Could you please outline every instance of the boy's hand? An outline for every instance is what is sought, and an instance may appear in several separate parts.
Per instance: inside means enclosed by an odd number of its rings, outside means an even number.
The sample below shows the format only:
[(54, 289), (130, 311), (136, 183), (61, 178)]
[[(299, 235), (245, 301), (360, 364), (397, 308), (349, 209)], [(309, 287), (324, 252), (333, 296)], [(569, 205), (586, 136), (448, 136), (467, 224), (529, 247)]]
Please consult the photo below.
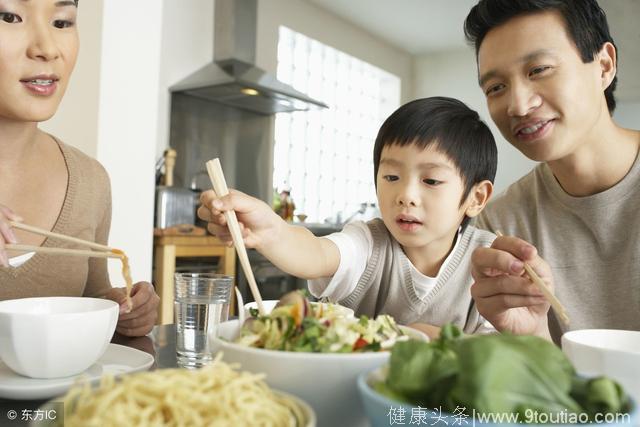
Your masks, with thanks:
[(232, 238), (223, 212), (234, 210), (237, 216), (246, 247), (257, 248), (264, 247), (275, 240), (279, 228), (284, 222), (267, 204), (240, 191), (230, 190), (229, 194), (221, 198), (217, 198), (214, 192), (210, 190), (202, 193), (200, 197), (201, 205), (198, 209), (198, 217), (208, 222), (208, 230), (228, 245), (232, 245)]
[(533, 246), (521, 239), (510, 236), (503, 236), (495, 239), (490, 248), (477, 248), (472, 255), (472, 275), (475, 281), (470, 290), (480, 314), (499, 331), (507, 331), (517, 334), (531, 334), (550, 339), (547, 316), (550, 305), (536, 285), (525, 275), (523, 261), (530, 265), (548, 286), (553, 290), (553, 278), (548, 264), (538, 256), (537, 251)]
[(0, 204), (0, 266), (7, 267), (9, 266), (7, 254), (5, 248), (5, 244), (12, 243), (18, 243), (14, 233), (9, 224), (9, 221), (22, 221), (22, 218), (15, 214), (12, 210), (5, 206)]

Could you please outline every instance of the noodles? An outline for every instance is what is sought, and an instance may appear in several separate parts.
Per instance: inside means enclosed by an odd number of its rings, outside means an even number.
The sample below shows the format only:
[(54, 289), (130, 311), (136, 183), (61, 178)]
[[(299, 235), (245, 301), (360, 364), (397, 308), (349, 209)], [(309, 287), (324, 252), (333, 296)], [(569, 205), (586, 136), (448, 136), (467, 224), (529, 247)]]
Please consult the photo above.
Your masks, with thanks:
[(233, 366), (222, 362), (220, 353), (211, 364), (199, 370), (167, 369), (126, 376), (116, 382), (112, 376), (103, 377), (100, 386), (93, 390), (89, 384), (73, 387), (64, 398), (64, 427), (152, 426), (260, 426), (287, 427), (305, 426), (305, 416), (296, 402), (286, 396), (275, 393), (262, 381), (263, 375), (239, 371)]
[(112, 249), (113, 253), (120, 255), (120, 259), (122, 263), (122, 271), (123, 277), (125, 281), (126, 287), (126, 299), (129, 313), (132, 309), (131, 292), (133, 284), (130, 273), (130, 269), (127, 255), (122, 250), (118, 249)]

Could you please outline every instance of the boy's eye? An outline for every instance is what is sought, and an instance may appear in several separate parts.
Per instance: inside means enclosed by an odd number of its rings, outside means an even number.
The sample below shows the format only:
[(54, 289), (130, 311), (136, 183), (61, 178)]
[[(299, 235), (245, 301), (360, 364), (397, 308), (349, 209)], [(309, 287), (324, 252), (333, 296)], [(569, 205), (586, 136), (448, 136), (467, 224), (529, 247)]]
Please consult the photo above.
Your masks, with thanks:
[(398, 177), (393, 175), (386, 175), (382, 177), (384, 180), (390, 182), (397, 181), (398, 179)]
[(0, 20), (7, 23), (18, 23), (22, 22), (22, 19), (17, 15), (12, 13), (6, 12), (0, 12)]
[(442, 181), (440, 181), (433, 179), (424, 179), (423, 181), (425, 184), (434, 186), (442, 183)]

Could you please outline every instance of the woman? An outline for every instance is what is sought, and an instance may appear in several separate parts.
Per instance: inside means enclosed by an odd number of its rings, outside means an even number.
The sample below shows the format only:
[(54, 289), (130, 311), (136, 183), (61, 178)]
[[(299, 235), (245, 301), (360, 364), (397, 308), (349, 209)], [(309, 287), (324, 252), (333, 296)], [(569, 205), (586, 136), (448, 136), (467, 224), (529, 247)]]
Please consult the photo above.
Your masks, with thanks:
[(105, 297), (121, 304), (117, 332), (131, 336), (144, 335), (150, 331), (156, 320), (159, 299), (150, 283), (140, 282), (135, 284), (132, 291), (132, 310), (128, 311), (123, 288), (111, 288), (105, 259), (66, 257), (41, 254), (21, 254), (5, 250), (6, 242), (42, 246), (74, 247), (68, 244), (10, 228), (8, 221), (20, 221), (41, 228), (91, 241), (106, 244), (111, 220), (111, 200), (109, 179), (105, 170), (98, 162), (39, 129), (37, 124), (53, 116), (63, 96), (76, 61), (79, 45), (76, 23), (78, 1), (40, 0), (36, 1), (0, 0), (0, 300), (23, 297), (64, 295), (73, 296)]

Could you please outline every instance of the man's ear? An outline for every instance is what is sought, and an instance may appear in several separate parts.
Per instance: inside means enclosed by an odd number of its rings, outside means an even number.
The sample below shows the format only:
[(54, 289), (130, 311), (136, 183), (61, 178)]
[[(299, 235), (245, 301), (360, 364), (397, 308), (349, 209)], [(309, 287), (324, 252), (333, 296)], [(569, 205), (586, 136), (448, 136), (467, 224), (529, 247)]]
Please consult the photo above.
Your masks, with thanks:
[(483, 210), (490, 198), (493, 192), (493, 185), (488, 179), (474, 185), (469, 194), (467, 200), (468, 205), (465, 211), (466, 216), (470, 217), (475, 217)]
[(602, 90), (607, 89), (615, 77), (617, 72), (617, 54), (615, 46), (609, 42), (605, 42), (602, 47), (597, 56), (601, 71)]

